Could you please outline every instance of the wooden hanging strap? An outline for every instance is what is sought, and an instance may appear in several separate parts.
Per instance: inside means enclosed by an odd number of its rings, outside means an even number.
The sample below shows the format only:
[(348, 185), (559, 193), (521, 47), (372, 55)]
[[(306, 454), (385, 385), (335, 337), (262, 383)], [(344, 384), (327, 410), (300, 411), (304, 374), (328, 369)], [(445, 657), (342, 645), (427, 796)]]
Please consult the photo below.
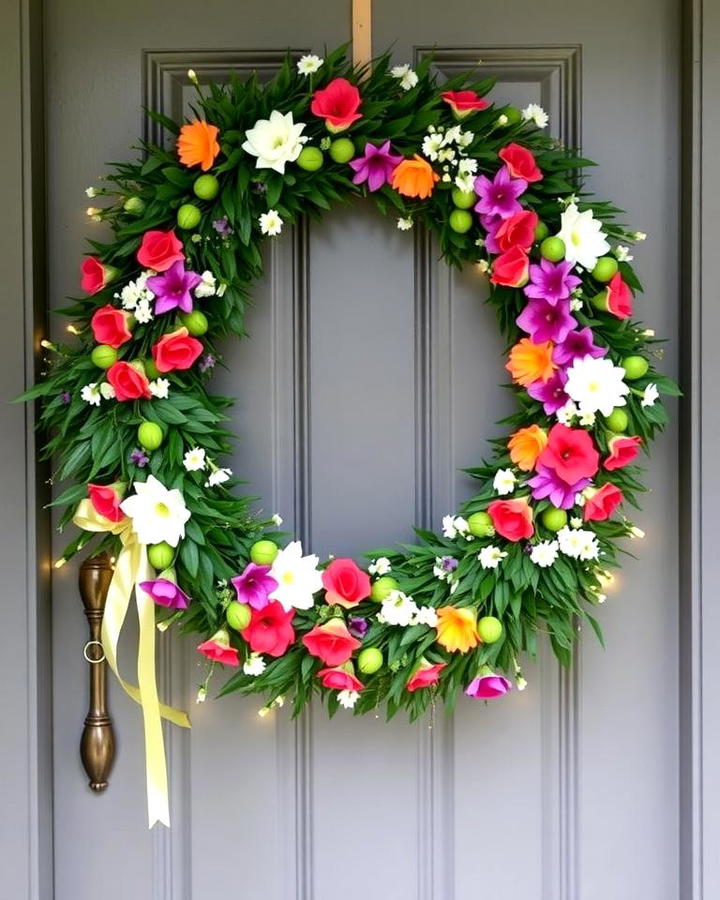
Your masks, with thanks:
[(353, 60), (355, 66), (369, 63), (372, 58), (372, 0), (352, 0), (352, 38)]

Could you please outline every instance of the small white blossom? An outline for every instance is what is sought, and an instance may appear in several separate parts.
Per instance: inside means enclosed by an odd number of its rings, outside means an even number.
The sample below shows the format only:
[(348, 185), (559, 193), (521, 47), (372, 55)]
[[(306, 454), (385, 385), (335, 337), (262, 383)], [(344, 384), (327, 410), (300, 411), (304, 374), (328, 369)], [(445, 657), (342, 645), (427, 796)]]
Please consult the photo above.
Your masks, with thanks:
[(183, 465), (186, 471), (199, 471), (204, 469), (206, 464), (206, 452), (203, 448), (195, 447), (184, 454)]
[(630, 248), (624, 245), (617, 245), (614, 250), (614, 254), (618, 261), (625, 262), (629, 262), (633, 260), (634, 256), (629, 253)]
[(493, 482), (493, 487), (496, 492), (501, 495), (507, 495), (514, 491), (517, 478), (511, 469), (501, 469), (496, 472)]
[(502, 114), (497, 118), (496, 123), (498, 126), (503, 127), (507, 125), (509, 120), (506, 114)]
[(583, 522), (582, 518), (576, 516), (570, 519), (570, 526), (574, 529), (582, 528)]
[(85, 189), (85, 193), (88, 198), (94, 198), (97, 194), (97, 192), (95, 188), (91, 186), (90, 186)]
[(475, 176), (470, 173), (465, 174), (460, 174), (455, 177), (454, 182), (455, 187), (464, 192), (471, 193), (474, 189)]
[(556, 412), (556, 416), (559, 422), (565, 425), (571, 424), (573, 418), (578, 415), (578, 409), (576, 404), (571, 400), (570, 400)]
[(268, 212), (261, 214), (258, 220), (262, 234), (270, 236), (276, 236), (280, 234), (284, 223), (282, 218), (276, 210), (270, 209)]
[(243, 664), (243, 672), (248, 675), (253, 676), (259, 676), (266, 670), (266, 663), (261, 654), (253, 651)]
[(572, 529), (565, 526), (558, 533), (558, 543), (561, 552), (570, 557), (587, 561), (598, 558), (599, 548), (596, 537), (593, 532), (582, 528)]
[(641, 231), (636, 231), (633, 235), (633, 240), (640, 242), (645, 241), (647, 237), (647, 234)]
[[(451, 147), (443, 147), (438, 151), (437, 156), (438, 161), (442, 163), (453, 163), (456, 158), (456, 151)], [(450, 175), (446, 171), (447, 178), (443, 178), (444, 181), (450, 181), (451, 179)]]
[(574, 312), (578, 311), (582, 309), (584, 304), (583, 300), (579, 297), (572, 297), (570, 301), (570, 310)]
[(225, 293), (227, 289), (228, 285), (225, 283), (221, 283), (216, 292), (217, 297), (221, 298)]
[(165, 399), (168, 397), (170, 384), (169, 380), (161, 377), (149, 382), (149, 388), (152, 395), (159, 399)]
[(402, 89), (407, 91), (417, 85), (419, 79), (417, 73), (411, 68), (409, 64), (404, 64), (392, 68), (389, 75), (398, 80)]
[(516, 678), (516, 689), (520, 692), (524, 691), (527, 687), (528, 683), (526, 679), (521, 675)]
[(478, 261), (477, 266), (478, 270), (483, 274), (486, 274), (489, 270), (490, 266), (487, 260), (482, 259)]
[(131, 281), (120, 290), (119, 294), (113, 295), (117, 298), (121, 300), (122, 307), (127, 310), (135, 310), (140, 301), (147, 301), (147, 306), (155, 297), (154, 293), (147, 287), (147, 279), (155, 273), (150, 270), (145, 270), (133, 281)]
[(194, 290), (195, 296), (198, 298), (206, 298), (215, 295), (217, 289), (215, 276), (208, 270), (206, 270), (201, 273), (201, 280)]
[(138, 301), (133, 311), (134, 317), (139, 324), (146, 324), (152, 320), (154, 316), (149, 300), (142, 296)]
[(83, 400), (89, 404), (95, 406), (99, 406), (101, 401), (101, 394), (100, 389), (97, 383), (90, 383), (81, 389), (80, 395)]
[(385, 557), (379, 557), (368, 566), (368, 572), (372, 575), (381, 576), (391, 572), (391, 564), (389, 559)]
[(108, 400), (115, 399), (116, 393), (115, 389), (111, 384), (107, 382), (100, 383), (100, 391), (102, 398)]
[(393, 590), (389, 594), (383, 601), (380, 611), (377, 616), (378, 621), (384, 624), (401, 626), (405, 627), (411, 624), (414, 618), (418, 613), (418, 607), (412, 597), (398, 590)]
[(297, 69), (300, 75), (307, 76), (313, 74), (319, 70), (323, 63), (323, 59), (316, 55), (312, 54), (308, 54), (302, 56), (297, 63)]
[(444, 536), (451, 539), (455, 539), (459, 535), (463, 535), (467, 533), (469, 527), (467, 521), (462, 517), (450, 515), (445, 515), (442, 521), (442, 531)]
[(579, 425), (583, 427), (591, 427), (595, 424), (596, 418), (596, 414), (593, 412), (583, 412), (580, 416), (579, 421)]
[(200, 704), (205, 702), (207, 697), (207, 689), (205, 686), (201, 686), (198, 690), (196, 697), (196, 703)]
[(276, 527), (280, 527), (283, 523), (283, 519), (279, 514), (275, 513), (271, 518), (271, 520)]
[(524, 121), (533, 121), (536, 126), (541, 129), (547, 126), (549, 119), (547, 114), (542, 107), (537, 104), (531, 103), (520, 112)]
[(210, 474), (205, 484), (206, 487), (212, 487), (220, 485), (227, 481), (232, 475), (232, 470), (228, 468), (215, 468)]
[(435, 608), (430, 606), (421, 606), (411, 621), (411, 625), (425, 625), (433, 628), (437, 626), (437, 612)]
[(502, 560), (508, 555), (506, 551), (501, 551), (499, 547), (491, 545), (482, 549), (478, 555), (478, 559), (483, 569), (496, 569)]
[(477, 172), (478, 164), (476, 159), (470, 158), (462, 158), (458, 164), (458, 172), (461, 174), (474, 174)]
[(353, 709), (360, 696), (359, 692), (347, 689), (343, 689), (337, 693), (337, 700), (342, 707), (346, 709)]
[(656, 384), (650, 383), (645, 387), (641, 401), (641, 407), (652, 407), (659, 398), (659, 392)]
[(559, 547), (558, 541), (555, 540), (551, 541), (544, 541), (534, 546), (531, 551), (530, 558), (533, 563), (541, 568), (545, 568), (553, 565), (557, 558)]
[(438, 132), (437, 133), (427, 134), (424, 136), (422, 144), (422, 153), (430, 160), (435, 162), (438, 158), (439, 152), (442, 147), (444, 138), (442, 134)]
[(413, 222), (412, 218), (408, 217), (399, 217), (397, 220), (397, 228), (402, 231), (407, 231), (413, 228)]
[[(469, 131), (461, 131), (456, 139), (456, 143), (461, 150), (465, 149), (471, 145), (473, 141), (475, 136), (473, 132)], [(476, 163), (476, 159), (472, 161)]]

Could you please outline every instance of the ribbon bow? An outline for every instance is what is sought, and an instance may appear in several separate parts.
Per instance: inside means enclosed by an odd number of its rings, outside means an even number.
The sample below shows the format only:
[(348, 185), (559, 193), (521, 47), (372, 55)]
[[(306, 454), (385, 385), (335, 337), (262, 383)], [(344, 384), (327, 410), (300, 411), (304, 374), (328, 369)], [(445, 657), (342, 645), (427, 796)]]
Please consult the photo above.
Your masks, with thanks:
[[(102, 642), (107, 662), (127, 694), (142, 707), (144, 724), (147, 794), (149, 827), (158, 822), (170, 827), (166, 761), (161, 719), (166, 719), (179, 726), (189, 728), (191, 724), (186, 713), (159, 702), (155, 670), (155, 613), (153, 600), (138, 586), (140, 582), (153, 579), (153, 573), (148, 561), (146, 547), (138, 541), (129, 518), (114, 522), (99, 514), (87, 498), (78, 504), (73, 521), (81, 529), (94, 532), (108, 532), (120, 537), (122, 547), (116, 561), (107, 597), (102, 626)], [(119, 673), (117, 647), (133, 590), (135, 594), (139, 625), (138, 661), (138, 687), (125, 681)]]

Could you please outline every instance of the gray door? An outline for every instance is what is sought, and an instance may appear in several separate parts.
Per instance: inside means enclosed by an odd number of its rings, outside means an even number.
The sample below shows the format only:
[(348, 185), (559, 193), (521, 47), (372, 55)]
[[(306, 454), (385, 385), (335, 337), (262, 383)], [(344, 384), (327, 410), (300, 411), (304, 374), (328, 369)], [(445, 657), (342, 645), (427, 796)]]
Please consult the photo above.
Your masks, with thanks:
[[(442, 713), (419, 725), (339, 715), (329, 724), (319, 709), (294, 724), (285, 709), (259, 719), (257, 700), (234, 698), (194, 705), (200, 670), (191, 643), (164, 640), (161, 651), (162, 692), (193, 713), (193, 731), (169, 735), (173, 830), (146, 833), (139, 711), (113, 686), (110, 693), (120, 750), (108, 793), (96, 797), (86, 789), (76, 750), (85, 704), (84, 624), (72, 565), (55, 573), (53, 602), (55, 897), (59, 899), (207, 900), (222, 895), (288, 900), (467, 900), (482, 896), (505, 900), (678, 900), (678, 812), (676, 434), (673, 428), (660, 442), (647, 477), (651, 488), (639, 523), (649, 535), (624, 569), (602, 614), (608, 652), (587, 635), (572, 675), (560, 671), (547, 651), (527, 669), (528, 689), (486, 706), (464, 699), (452, 718)], [(459, 468), (477, 463), (507, 404), (499, 340), (479, 272), (450, 273), (421, 235), (406, 235), (361, 204), (283, 237), (267, 255), (267, 273), (248, 321), (253, 340), (225, 346), (229, 371), (217, 377), (215, 387), (238, 397), (233, 423), (241, 438), (233, 465), (316, 553), (349, 553), (411, 537), (410, 523), (436, 525), (471, 488)], [(478, 63), (498, 77), (497, 100), (544, 105), (556, 136), (582, 145), (602, 166), (592, 178), (593, 189), (625, 206), (630, 224), (650, 233), (636, 260), (647, 290), (638, 303), (639, 315), (660, 334), (678, 334), (678, 0), (558, 1), (390, 0), (374, 4), (375, 49), (394, 43), (396, 62), (414, 61), (435, 45), (441, 74)], [(53, 305), (74, 290), (86, 232), (84, 188), (103, 172), (103, 160), (128, 158), (130, 143), (143, 131), (142, 104), (179, 115), (188, 96), (186, 69), (220, 79), (232, 68), (273, 70), (283, 48), (320, 52), (349, 38), (349, 4), (323, 0), (232, 0), (101, 3), (69, 0), (47, 5), (46, 49), (50, 288)], [(675, 371), (677, 345), (668, 344), (666, 371)]]

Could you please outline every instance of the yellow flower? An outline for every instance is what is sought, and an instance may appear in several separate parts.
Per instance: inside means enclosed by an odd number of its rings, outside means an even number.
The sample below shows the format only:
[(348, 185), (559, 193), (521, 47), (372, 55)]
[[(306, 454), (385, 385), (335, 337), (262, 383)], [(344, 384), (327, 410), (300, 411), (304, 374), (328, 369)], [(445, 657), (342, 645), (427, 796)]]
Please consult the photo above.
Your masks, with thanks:
[(459, 608), (448, 606), (437, 609), (437, 642), (449, 652), (457, 651), (464, 653), (477, 646), (480, 641), (477, 630), (476, 613), (472, 608)]

